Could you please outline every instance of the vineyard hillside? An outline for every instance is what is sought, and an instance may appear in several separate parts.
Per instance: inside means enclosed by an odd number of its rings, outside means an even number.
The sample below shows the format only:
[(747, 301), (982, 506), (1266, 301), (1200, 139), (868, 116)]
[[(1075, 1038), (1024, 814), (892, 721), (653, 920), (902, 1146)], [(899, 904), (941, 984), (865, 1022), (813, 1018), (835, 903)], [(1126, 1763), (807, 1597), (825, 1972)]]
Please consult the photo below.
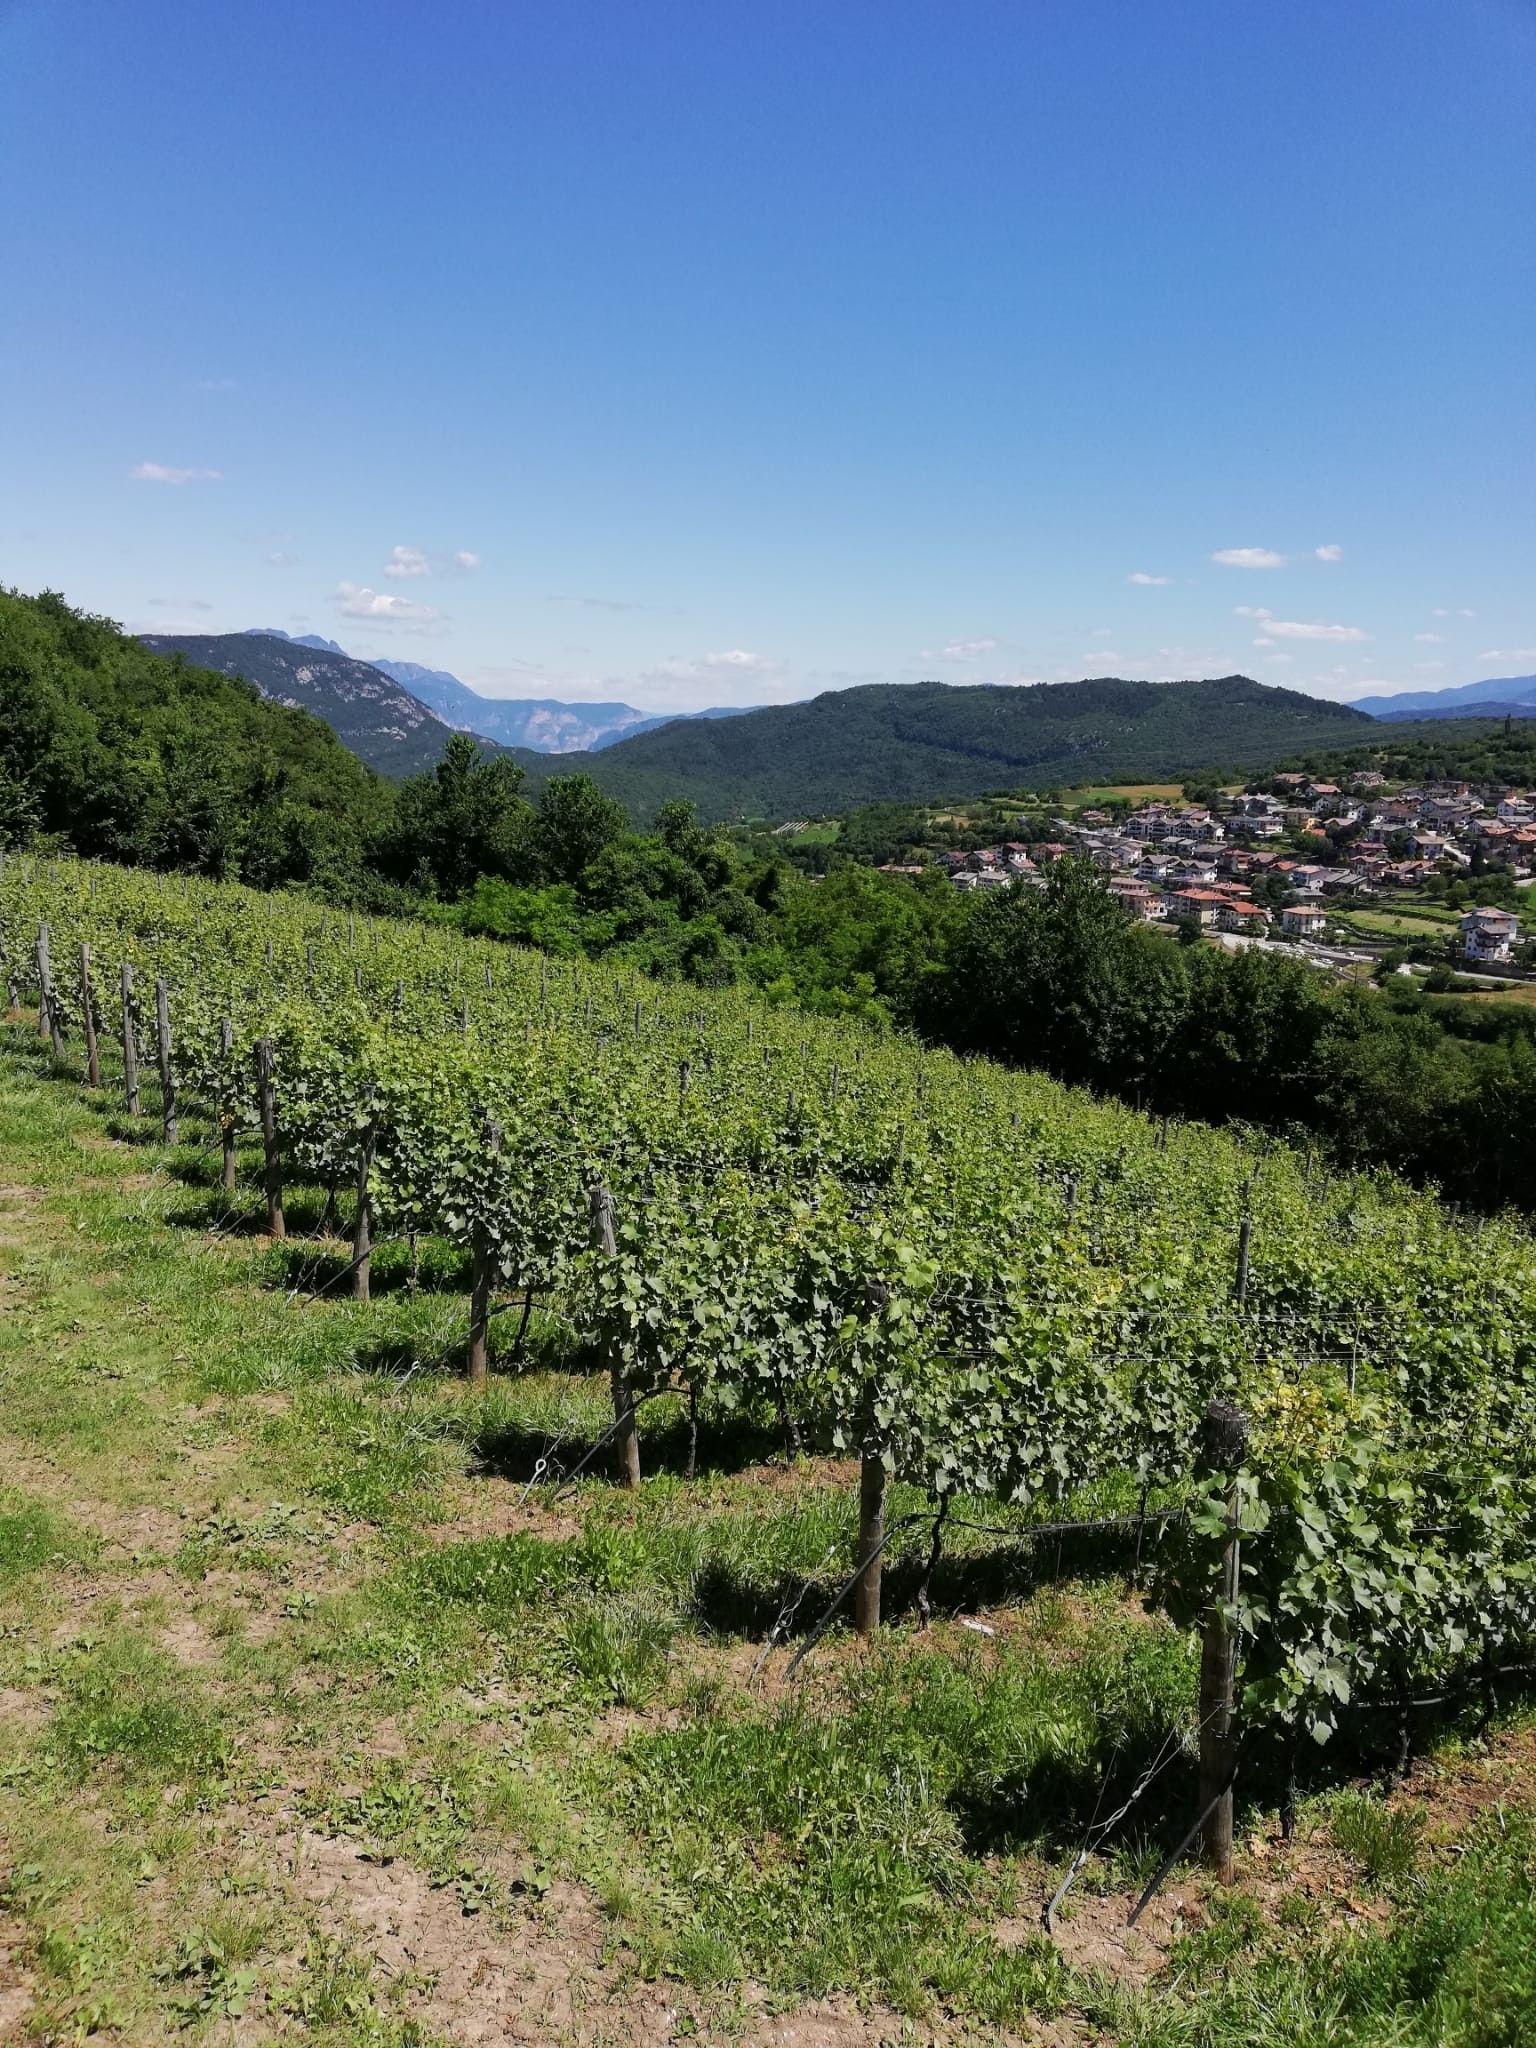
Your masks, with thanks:
[[(1, 1442), (0, 1831), (9, 1847), (0, 2010), (39, 2036), (226, 2024), (365, 2044), (510, 2038), (619, 2042), (1199, 2043), (1517, 2039), (1528, 2007), (1518, 1969), (1486, 1978), (1488, 1944), (1515, 1956), (1528, 1910), (1536, 1762), (1521, 1692), (1536, 1643), (1536, 1257), (1519, 1217), (1469, 1221), (1386, 1174), (1339, 1175), (1307, 1148), (1161, 1118), (875, 1031), (286, 896), (63, 860), (7, 857), (0, 872), (0, 1124)], [(1450, 2030), (1475, 1985), (1487, 2024), (1479, 2037)]]

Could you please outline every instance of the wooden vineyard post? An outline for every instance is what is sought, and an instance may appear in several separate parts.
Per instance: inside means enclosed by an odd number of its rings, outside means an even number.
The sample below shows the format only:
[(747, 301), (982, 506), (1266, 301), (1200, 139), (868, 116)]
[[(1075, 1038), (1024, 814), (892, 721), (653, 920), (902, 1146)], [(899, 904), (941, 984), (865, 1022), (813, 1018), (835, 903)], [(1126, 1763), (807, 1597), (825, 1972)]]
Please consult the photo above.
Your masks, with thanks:
[(881, 1608), (882, 1550), (887, 1476), (883, 1456), (878, 1448), (865, 1447), (861, 1459), (859, 1489), (858, 1576), (854, 1593), (854, 1620), (857, 1633), (866, 1639), (879, 1628)]
[[(866, 1416), (859, 1477), (859, 1524), (856, 1563), (858, 1574), (854, 1591), (854, 1620), (857, 1633), (866, 1639), (880, 1627), (882, 1559), (887, 1478), (883, 1444), (878, 1437), (872, 1407)], [(871, 1319), (880, 1317), (889, 1302), (889, 1289), (876, 1281), (867, 1286), (866, 1310)]]
[(88, 1087), (95, 1089), (100, 1088), (101, 1076), (95, 1010), (90, 969), (90, 952), (88, 944), (82, 942), (79, 949), (80, 989), (83, 1028), (86, 1050), (86, 1079)]
[(366, 1304), (370, 1298), (371, 1232), (371, 1199), (369, 1185), (376, 1143), (375, 1133), (371, 1124), (363, 1135), (360, 1146), (356, 1186), (356, 1209), (353, 1234), (353, 1299)]
[(133, 968), (125, 960), (121, 968), (121, 1007), (125, 1102), (127, 1113), (132, 1116), (140, 1115), (140, 1102), (136, 1028), (134, 1015)]
[(176, 1095), (172, 1065), (172, 1047), (168, 985), (162, 976), (156, 980), (156, 1013), (157, 1057), (162, 1093), (162, 1135), (164, 1143), (173, 1144), (177, 1142), (179, 1130)]
[(286, 1230), (283, 1203), (282, 1170), (277, 1131), (275, 1086), (272, 1045), (270, 1039), (262, 1038), (256, 1042), (253, 1052), (264, 1153), (264, 1182), (268, 1214), (268, 1234), (275, 1239), (285, 1238)]
[[(483, 1387), (488, 1381), (489, 1362), (488, 1329), (495, 1260), (483, 1221), (474, 1226), (472, 1243), (471, 1313), (465, 1377), (472, 1386)], [(493, 1158), (500, 1153), (502, 1134), (497, 1121), (487, 1115), (483, 1127), (483, 1148), (488, 1157)]]
[[(222, 1164), (221, 1183), (226, 1193), (234, 1190), (237, 1178), (236, 1142), (233, 1105), (226, 1100), (220, 1102), (220, 1118), (222, 1149)], [(220, 1049), (227, 1071), (233, 1048), (233, 1025), (230, 1018), (225, 1017), (220, 1024)]]
[[(620, 1484), (628, 1488), (637, 1488), (641, 1481), (640, 1455), (633, 1397), (621, 1356), (615, 1355), (610, 1364), (610, 1370)], [(611, 1258), (617, 1256), (614, 1201), (610, 1190), (602, 1183), (596, 1183), (589, 1192), (589, 1241), (591, 1249)]]
[(1252, 1216), (1246, 1209), (1240, 1221), (1234, 1297), (1238, 1307), (1246, 1305), (1249, 1281)]
[(50, 952), (49, 929), (45, 921), (39, 924), (36, 944), (36, 960), (39, 983), (39, 1003), (38, 1036), (49, 1038), (54, 1058), (62, 1057), (64, 1049), (64, 1037), (61, 1019), (52, 981)]
[(1208, 1406), (1204, 1419), (1203, 1461), (1207, 1470), (1231, 1476), (1229, 1528), (1216, 1585), (1203, 1625), (1199, 1698), (1199, 1810), (1204, 1817), (1201, 1829), (1203, 1859), (1223, 1884), (1233, 1883), (1236, 1746), (1233, 1733), (1237, 1635), (1235, 1617), (1240, 1578), (1237, 1477), (1246, 1451), (1248, 1424), (1240, 1409), (1217, 1399)]

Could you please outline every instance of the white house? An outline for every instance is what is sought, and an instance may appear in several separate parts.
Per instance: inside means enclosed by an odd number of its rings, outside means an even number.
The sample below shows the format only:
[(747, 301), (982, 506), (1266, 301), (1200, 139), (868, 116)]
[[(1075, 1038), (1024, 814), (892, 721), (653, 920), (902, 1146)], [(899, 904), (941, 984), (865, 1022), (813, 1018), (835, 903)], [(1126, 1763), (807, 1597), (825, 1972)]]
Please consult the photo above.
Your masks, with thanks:
[(1321, 936), (1326, 926), (1326, 914), (1322, 909), (1311, 905), (1299, 904), (1282, 909), (1281, 922), (1284, 932), (1290, 936), (1312, 938)]
[(1518, 934), (1518, 920), (1513, 913), (1490, 908), (1475, 908), (1464, 912), (1460, 921), (1462, 951), (1468, 959), (1486, 962), (1508, 962), (1512, 957)]

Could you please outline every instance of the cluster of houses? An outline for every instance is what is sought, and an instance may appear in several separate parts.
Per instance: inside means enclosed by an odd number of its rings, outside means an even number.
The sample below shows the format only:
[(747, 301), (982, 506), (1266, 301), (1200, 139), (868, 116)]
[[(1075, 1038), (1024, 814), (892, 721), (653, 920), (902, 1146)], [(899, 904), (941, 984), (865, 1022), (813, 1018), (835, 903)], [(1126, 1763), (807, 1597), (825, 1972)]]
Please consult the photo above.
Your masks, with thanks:
[[(1368, 772), (1343, 787), (1297, 775), (1275, 777), (1275, 791), (1243, 791), (1219, 807), (1148, 802), (1120, 819), (1094, 808), (1051, 820), (1055, 838), (1045, 844), (1011, 841), (975, 852), (946, 852), (938, 858), (958, 889), (978, 889), (1043, 879), (1042, 869), (1069, 852), (1088, 857), (1106, 872), (1109, 888), (1133, 918), (1185, 922), (1227, 933), (1263, 936), (1275, 927), (1290, 941), (1321, 940), (1331, 905), (1422, 887), (1433, 875), (1470, 871), (1479, 852), (1522, 876), (1536, 871), (1536, 800), (1530, 792), (1476, 790), (1455, 782), (1387, 796), (1382, 776)], [(1469, 960), (1499, 964), (1511, 961), (1519, 937), (1517, 917), (1506, 910), (1470, 909), (1461, 920), (1461, 950)], [(1259, 880), (1281, 884), (1262, 893), (1284, 901), (1276, 912), (1252, 899)], [(1330, 856), (1326, 861), (1307, 859), (1308, 840)]]

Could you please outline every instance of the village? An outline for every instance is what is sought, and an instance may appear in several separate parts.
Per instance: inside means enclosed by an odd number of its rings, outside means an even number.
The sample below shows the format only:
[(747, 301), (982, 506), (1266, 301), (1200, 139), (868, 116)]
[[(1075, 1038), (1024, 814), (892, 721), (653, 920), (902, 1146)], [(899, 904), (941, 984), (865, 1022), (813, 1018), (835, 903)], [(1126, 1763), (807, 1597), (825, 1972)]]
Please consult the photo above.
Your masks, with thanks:
[(1043, 882), (1048, 865), (1068, 854), (1088, 857), (1105, 872), (1110, 892), (1136, 920), (1176, 926), (1234, 950), (1250, 945), (1287, 947), (1341, 972), (1372, 962), (1413, 924), (1371, 913), (1380, 909), (1418, 910), (1435, 920), (1423, 932), (1460, 965), (1517, 974), (1532, 966), (1532, 940), (1522, 940), (1519, 913), (1506, 905), (1536, 870), (1536, 793), (1451, 782), (1387, 793), (1384, 777), (1367, 771), (1341, 785), (1293, 773), (1207, 802), (1113, 800), (1051, 817), (1052, 840), (1010, 840), (981, 849), (941, 851), (935, 861), (961, 891)]

